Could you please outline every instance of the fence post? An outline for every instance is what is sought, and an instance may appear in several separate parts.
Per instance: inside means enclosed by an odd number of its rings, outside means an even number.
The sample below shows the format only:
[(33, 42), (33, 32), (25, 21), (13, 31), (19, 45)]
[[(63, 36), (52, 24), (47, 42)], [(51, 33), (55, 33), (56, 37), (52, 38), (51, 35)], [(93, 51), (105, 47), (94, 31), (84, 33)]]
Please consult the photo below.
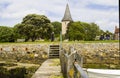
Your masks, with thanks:
[(83, 67), (83, 57), (81, 55), (81, 67)]
[[(77, 78), (77, 70), (75, 66), (74, 67), (74, 78)], [(77, 61), (75, 58), (74, 64), (78, 62)]]

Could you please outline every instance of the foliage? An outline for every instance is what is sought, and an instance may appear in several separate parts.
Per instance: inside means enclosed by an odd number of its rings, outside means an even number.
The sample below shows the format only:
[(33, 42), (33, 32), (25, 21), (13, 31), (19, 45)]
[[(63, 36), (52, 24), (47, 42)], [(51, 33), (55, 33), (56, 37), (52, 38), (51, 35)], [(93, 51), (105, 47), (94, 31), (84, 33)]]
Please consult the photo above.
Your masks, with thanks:
[[(0, 78), (31, 78), (33, 74), (35, 73), (35, 72), (38, 69), (39, 66), (36, 65), (36, 66), (30, 66), (30, 67), (27, 67), (27, 66), (26, 67), (22, 66), (21, 65), (19, 66), (19, 64), (17, 65), (11, 62), (10, 63), (4, 63), (4, 64), (3, 63), (0, 63), (3, 66), (0, 66)], [(12, 66), (12, 65), (14, 65)], [(10, 64), (10, 65), (9, 65)], [(15, 65), (16, 65), (16, 66)], [(9, 67), (10, 66), (10, 67)]]
[(92, 23), (91, 22), (87, 28), (85, 28), (85, 33), (86, 37), (85, 35), (85, 40), (90, 41), (92, 41), (96, 39), (94, 38), (98, 35), (99, 35), (100, 32), (98, 31), (100, 31), (99, 26), (96, 25), (98, 24)]
[(66, 36), (69, 40), (83, 40), (84, 36), (84, 31), (83, 27), (80, 22), (73, 22), (69, 23), (69, 24)]
[(20, 23), (22, 24), (19, 24), (15, 25), (16, 33), (20, 33), (18, 34), (22, 35), (22, 38), (23, 36), (26, 40), (27, 42), (30, 38), (32, 41), (36, 41), (35, 40), (40, 38), (45, 39), (49, 39), (52, 31), (53, 31), (53, 27), (51, 23), (50, 24), (50, 20), (46, 17), (47, 16), (34, 14), (30, 14), (24, 17), (22, 22)]
[(61, 28), (61, 23), (56, 21), (54, 22), (52, 22), (52, 24), (54, 28), (55, 37), (59, 37), (60, 36)]
[(33, 74), (37, 71), (38, 67), (39, 66), (31, 66), (33, 67), (26, 68), (26, 71), (25, 78), (31, 78)]
[(9, 74), (9, 73), (6, 68), (0, 67), (0, 78), (8, 78)]
[(0, 26), (0, 42), (14, 42), (15, 39), (14, 38), (15, 34), (14, 33), (13, 28), (4, 26)]
[(26, 72), (26, 71), (25, 67), (20, 67), (13, 69), (9, 70), (10, 75), (9, 78), (26, 78), (24, 76)]
[(8, 67), (14, 66), (18, 65), (13, 63), (7, 62), (5, 63), (0, 63), (0, 66), (7, 66)]
[(23, 67), (20, 67), (8, 70), (7, 68), (1, 67), (0, 68), (0, 78), (25, 78), (24, 75), (26, 71), (27, 70)]
[(91, 24), (87, 23), (78, 21), (79, 22), (73, 22), (68, 25), (68, 28), (66, 36), (69, 40), (80, 40), (91, 41), (95, 40), (95, 37), (100, 34), (100, 30), (98, 25), (97, 27), (97, 24), (93, 23), (89, 23)]

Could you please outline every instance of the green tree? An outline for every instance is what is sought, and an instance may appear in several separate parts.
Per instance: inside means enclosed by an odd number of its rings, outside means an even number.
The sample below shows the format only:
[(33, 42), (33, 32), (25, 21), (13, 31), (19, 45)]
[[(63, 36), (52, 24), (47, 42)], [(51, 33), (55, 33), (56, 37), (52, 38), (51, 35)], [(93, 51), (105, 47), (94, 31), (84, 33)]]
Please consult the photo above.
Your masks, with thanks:
[(51, 23), (50, 22), (50, 21), (46, 16), (42, 15), (32, 14), (28, 14), (28, 15), (24, 17), (22, 22), (20, 23), (22, 24), (17, 24), (15, 27), (15, 28), (17, 32), (18, 33), (22, 35), (22, 38), (23, 36), (26, 40), (27, 42), (30, 38), (33, 42), (34, 41), (38, 38), (46, 39), (50, 39), (50, 36), (53, 30), (53, 27)]
[(98, 25), (94, 23), (90, 23), (90, 26), (89, 24), (88, 28), (86, 32), (87, 36), (85, 39), (86, 40), (91, 40), (92, 41), (96, 39), (94, 38), (98, 35), (99, 35), (100, 30)]
[(70, 23), (68, 26), (68, 28), (66, 36), (68, 38), (71, 40), (84, 40), (88, 41), (93, 40), (91, 41), (95, 40), (95, 37), (100, 34), (100, 30), (98, 25), (94, 23), (78, 22), (72, 22), (74, 23)]
[(12, 27), (0, 26), (0, 42), (14, 42), (15, 41), (14, 37), (15, 35)]
[(83, 40), (84, 36), (84, 30), (82, 25), (81, 22), (71, 22), (70, 24), (69, 22), (68, 29), (66, 35), (66, 37), (70, 40)]
[(107, 30), (104, 32), (106, 34), (113, 35), (113, 33)]
[(94, 38), (100, 34), (100, 29), (98, 25), (94, 23), (88, 23), (82, 22), (82, 25), (84, 28), (85, 33), (84, 40), (88, 41), (92, 41), (96, 39)]
[(17, 24), (16, 26), (15, 24), (14, 30), (15, 28), (15, 33), (16, 33), (18, 38), (25, 38), (27, 42), (30, 38), (33, 40), (35, 40), (32, 38), (36, 38), (32, 36), (34, 36), (33, 33), (34, 35), (33, 29), (34, 31), (34, 26), (33, 26), (30, 24)]
[(54, 29), (55, 37), (59, 37), (60, 36), (61, 28), (62, 27), (60, 22), (54, 21), (56, 22), (52, 22), (52, 24)]

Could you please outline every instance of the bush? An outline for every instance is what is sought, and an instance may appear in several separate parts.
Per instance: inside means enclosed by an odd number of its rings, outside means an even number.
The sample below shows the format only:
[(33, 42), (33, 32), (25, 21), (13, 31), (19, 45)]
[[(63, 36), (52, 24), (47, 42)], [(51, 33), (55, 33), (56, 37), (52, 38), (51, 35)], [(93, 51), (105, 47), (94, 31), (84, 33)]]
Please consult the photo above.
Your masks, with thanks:
[(16, 66), (18, 64), (10, 63), (0, 63), (0, 66), (8, 66), (6, 67)]
[(0, 78), (25, 78), (25, 76), (24, 76), (26, 72), (26, 71), (25, 67), (21, 67), (8, 70), (7, 69), (7, 68), (0, 67)]
[(9, 70), (8, 72), (6, 68), (0, 67), (0, 78), (9, 78), (9, 74), (10, 76)]
[(26, 78), (24, 76), (26, 72), (26, 71), (25, 67), (21, 67), (19, 68), (12, 69), (8, 72), (10, 72), (10, 74), (9, 78)]

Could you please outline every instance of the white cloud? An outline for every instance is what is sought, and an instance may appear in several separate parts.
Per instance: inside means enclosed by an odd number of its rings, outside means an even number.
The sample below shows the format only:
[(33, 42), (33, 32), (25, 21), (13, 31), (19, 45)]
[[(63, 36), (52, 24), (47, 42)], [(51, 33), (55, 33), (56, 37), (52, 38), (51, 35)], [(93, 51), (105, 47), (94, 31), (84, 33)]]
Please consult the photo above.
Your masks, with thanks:
[(115, 26), (118, 26), (118, 23), (116, 22), (112, 22), (105, 20), (101, 20), (103, 21), (98, 21), (94, 22), (97, 23), (100, 27), (101, 29), (105, 31), (108, 30), (112, 32), (114, 32)]
[[(63, 17), (67, 1), (67, 0), (64, 1), (60, 0), (51, 0), (53, 1), (47, 0), (31, 0), (27, 1), (23, 0), (0, 0), (0, 4), (2, 4), (9, 3), (7, 4), (9, 5), (4, 8), (0, 6), (1, 11), (0, 12), (0, 25), (9, 25), (14, 26), (16, 24), (21, 22), (23, 17), (27, 15), (28, 14), (34, 13), (39, 14), (44, 14), (52, 21), (61, 21), (61, 20)], [(118, 12), (119, 14), (118, 10), (111, 9), (107, 10), (91, 9), (87, 7), (87, 5), (92, 4), (96, 4), (106, 6), (118, 7), (118, 0), (73, 0), (75, 1), (69, 0), (69, 6), (71, 11), (72, 17), (75, 21), (93, 22), (97, 23), (100, 27), (100, 28), (104, 30), (108, 30), (112, 32), (113, 32), (115, 24), (116, 25), (118, 25), (119, 17)]]
[(96, 0), (92, 1), (94, 0), (88, 0), (92, 2), (90, 3), (93, 3), (101, 5), (112, 6), (118, 6), (118, 0)]

